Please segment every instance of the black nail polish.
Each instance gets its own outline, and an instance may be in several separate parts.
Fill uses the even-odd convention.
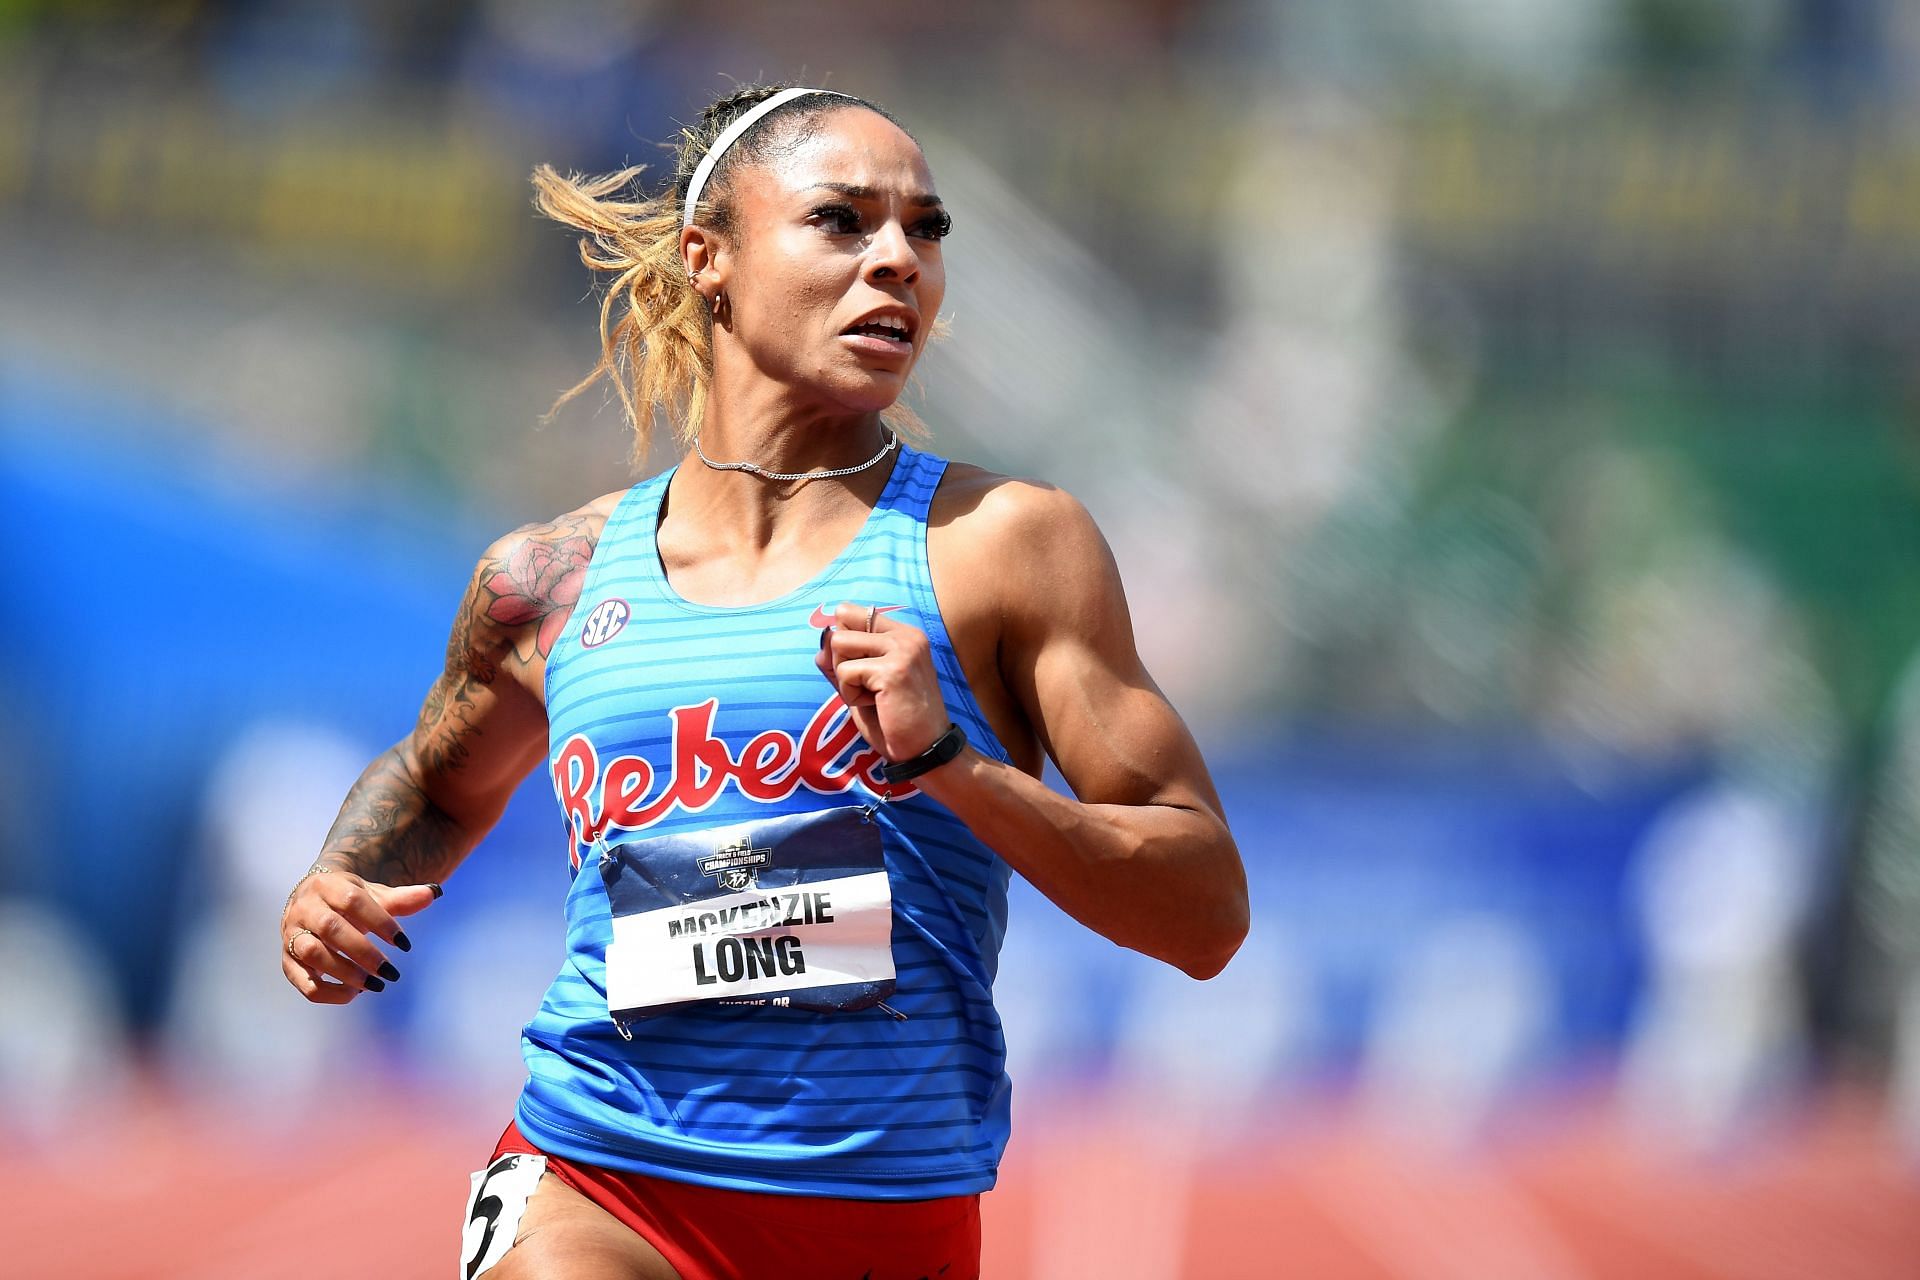
[[[441,884],[437,882],[429,882],[428,886],[432,893],[433,898],[436,900],[444,896],[444,890]]]
[[[820,640],[820,649],[825,650],[829,642],[833,628],[830,626],[822,629]]]
[[[363,984],[366,990],[378,992],[384,990],[386,983],[378,977],[369,975],[365,978]]]
[[[397,981],[400,977],[399,971],[389,962],[382,961],[378,971],[380,976],[389,981]]]
[[[410,952],[412,948],[412,944],[404,931],[396,930],[393,941],[395,945],[404,952]]]

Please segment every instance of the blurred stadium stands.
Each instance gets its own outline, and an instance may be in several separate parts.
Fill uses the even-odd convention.
[[[658,144],[733,77],[824,80],[888,103],[922,138],[951,209],[949,339],[928,356],[918,402],[943,451],[1057,481],[1089,503],[1120,555],[1147,661],[1206,743],[1253,881],[1256,927],[1240,960],[1202,987],[1085,933],[1028,890],[1016,898],[1002,982],[1019,1103],[1007,1178],[989,1200],[990,1276],[1877,1277],[1920,1273],[1920,10],[1899,0],[1071,0],[943,6],[498,0],[0,3],[0,525],[24,551],[0,706],[0,1103],[0,1196],[49,1229],[19,1275],[261,1277],[355,1257],[344,1238],[287,1253],[316,1197],[369,1203],[360,1232],[400,1274],[448,1265],[460,1196],[519,1085],[514,1036],[558,960],[564,868],[550,794],[534,780],[418,928],[404,983],[344,1010],[310,1009],[283,987],[272,953],[278,908],[360,762],[410,725],[473,557],[494,534],[629,482],[619,415],[596,401],[535,421],[593,360],[593,299],[567,238],[532,215],[527,170],[666,164]],[[185,1186],[169,1169],[212,1157],[222,1172]]]

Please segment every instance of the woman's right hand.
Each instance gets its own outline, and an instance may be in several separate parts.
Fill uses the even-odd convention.
[[[571,614],[602,526],[621,496],[617,491],[549,523],[524,526],[491,544],[477,563],[451,629],[444,669],[430,688],[413,729],[394,746],[376,756],[352,787],[323,843],[322,858],[293,889],[280,922],[281,967],[288,981],[313,1003],[343,1004],[400,976],[376,942],[412,949],[395,918],[417,913],[441,895],[439,885],[498,820],[521,781],[547,758],[548,728],[543,699],[545,663]]]
[[[439,884],[393,886],[370,882],[349,871],[320,865],[307,873],[290,896],[280,924],[283,974],[312,1003],[345,1004],[364,990],[378,991],[401,975],[374,942],[377,937],[404,951],[411,951],[411,943],[395,919],[421,911],[442,894]]]

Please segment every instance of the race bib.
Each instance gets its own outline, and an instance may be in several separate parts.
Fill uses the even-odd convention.
[[[545,1156],[514,1153],[501,1156],[484,1170],[470,1174],[470,1191],[463,1234],[461,1262],[461,1280],[473,1280],[491,1268],[513,1246],[521,1218],[548,1164]]]
[[[628,1023],[697,1002],[749,1003],[830,1012],[858,1011],[879,1003],[895,989],[891,898],[879,826],[863,807],[841,807],[807,814],[601,846],[599,864],[612,912],[612,938],[605,957],[608,1011],[625,1035]]]

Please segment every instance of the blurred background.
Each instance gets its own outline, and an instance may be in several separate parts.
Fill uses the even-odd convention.
[[[646,0],[0,0],[0,525],[37,575],[7,612],[16,650],[0,683],[0,1159],[14,1276],[444,1274],[458,1249],[460,1206],[518,1091],[517,1033],[559,961],[567,862],[551,795],[537,777],[412,933],[405,982],[343,1010],[304,1005],[274,957],[279,907],[364,761],[410,726],[474,557],[495,534],[631,482],[625,428],[600,392],[537,421],[595,359],[595,293],[567,235],[532,213],[529,168],[671,167],[659,144],[738,78],[822,82],[886,102],[922,139],[951,210],[949,338],[925,358],[917,404],[943,452],[1059,482],[1088,503],[1116,547],[1147,662],[1206,745],[1251,874],[1256,924],[1241,957],[1205,986],[1099,940],[1020,885],[1000,983],[1016,1078],[1016,1138],[986,1215],[990,1277],[1883,1277],[1920,1275],[1920,8],[1900,0],[1127,0],[929,6]]]

